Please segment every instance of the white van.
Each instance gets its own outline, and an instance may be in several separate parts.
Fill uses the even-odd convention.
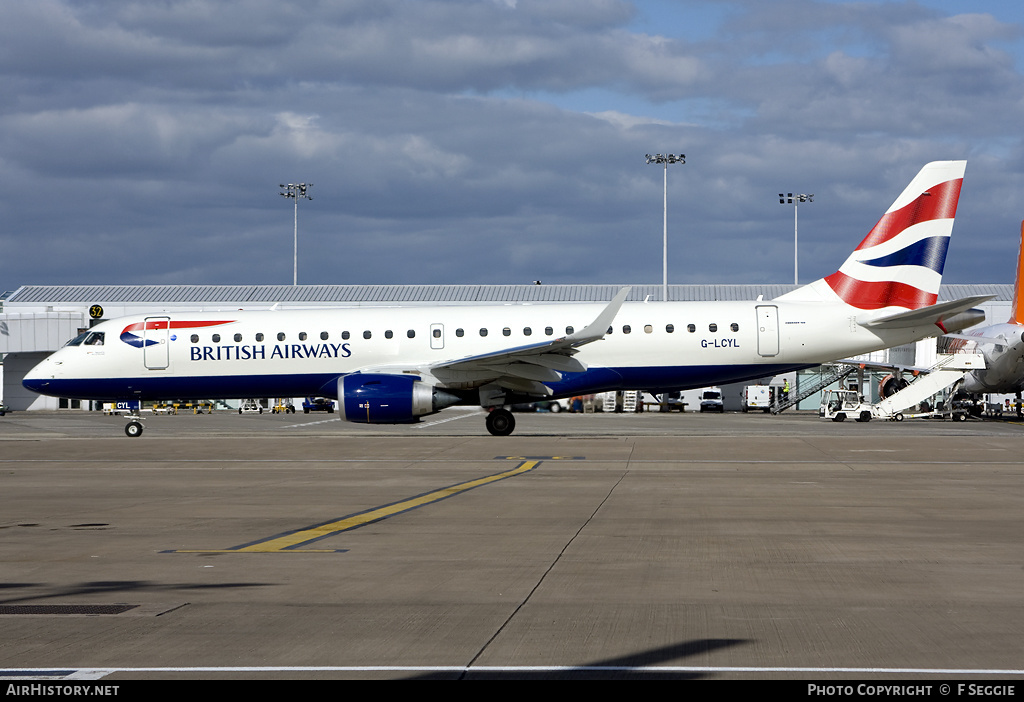
[[[743,396],[743,412],[755,410],[761,410],[764,412],[769,412],[771,407],[773,396],[773,387],[766,385],[753,385],[749,386],[745,386]]]
[[[700,410],[701,413],[708,412],[724,412],[724,405],[720,388],[712,387],[703,390],[701,393]]]

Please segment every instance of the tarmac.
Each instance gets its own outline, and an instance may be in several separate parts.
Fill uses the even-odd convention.
[[[370,426],[340,422],[335,414],[214,414],[146,417],[142,437],[124,436],[125,419],[80,411],[11,413],[0,421],[0,674],[5,680],[686,678],[787,680],[1022,681],[1024,655],[1024,424],[1014,421],[827,422],[811,414],[520,414],[512,437],[490,437],[479,411],[448,410],[414,425]]]

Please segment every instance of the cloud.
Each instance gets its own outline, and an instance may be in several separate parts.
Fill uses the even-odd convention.
[[[791,280],[792,214],[776,203],[779,190],[816,192],[815,204],[801,210],[801,271],[830,274],[925,161],[971,158],[947,270],[969,283],[999,275],[986,257],[1014,258],[1020,213],[1013,210],[1024,172],[1019,126],[1024,103],[1019,61],[1020,27],[996,13],[948,15],[911,2],[678,2],[661,18],[662,7],[611,0],[316,0],[301,5],[264,1],[81,2],[42,0],[11,5],[0,28],[0,240],[0,284],[83,282],[291,282],[292,209],[277,193],[278,182],[315,182],[314,201],[300,204],[300,281],[372,283],[660,282],[663,172],[644,163],[644,153],[684,151],[688,164],[669,170],[670,280],[674,282],[777,282]]]

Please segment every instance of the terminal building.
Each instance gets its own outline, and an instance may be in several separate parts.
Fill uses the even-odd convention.
[[[39,396],[22,387],[21,381],[29,370],[46,356],[99,321],[127,315],[173,312],[285,309],[310,309],[320,307],[462,305],[505,303],[608,302],[624,285],[126,285],[27,286],[5,295],[0,302],[0,355],[3,381],[0,399],[14,411],[45,409],[92,410],[91,403]],[[767,301],[795,289],[795,285],[772,284],[766,285],[669,285],[669,301],[756,300],[760,295]],[[1009,320],[1013,291],[1012,284],[942,285],[937,301],[941,302],[976,295],[993,295],[993,299],[981,305],[988,324]],[[936,361],[937,340],[928,338],[913,345],[877,352],[859,360],[922,367],[929,367]],[[661,300],[661,285],[633,285],[629,301]],[[739,409],[740,386],[722,388],[726,409]],[[799,409],[817,409],[818,398],[812,395],[799,405]],[[814,374],[814,370],[797,373],[792,381],[799,388],[801,377]],[[863,394],[872,401],[878,397],[867,392],[869,382],[865,382]],[[773,381],[769,378],[759,381],[765,384]]]

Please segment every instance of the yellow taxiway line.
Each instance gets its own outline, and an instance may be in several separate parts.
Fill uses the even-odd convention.
[[[307,544],[393,516],[397,514],[440,501],[469,490],[531,471],[542,462],[538,460],[526,460],[510,470],[450,486],[408,499],[328,522],[229,549],[194,549],[168,551],[173,553],[337,553],[336,549],[321,550],[300,548]]]

